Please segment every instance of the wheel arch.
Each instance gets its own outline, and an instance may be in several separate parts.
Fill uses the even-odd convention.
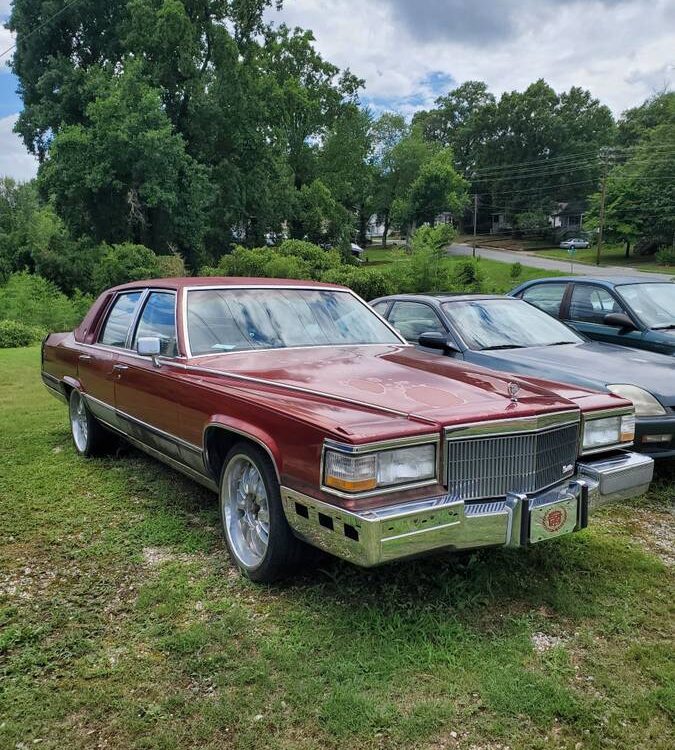
[[[262,449],[271,461],[277,479],[281,484],[281,454],[275,440],[269,435],[263,431],[250,425],[236,421],[231,421],[219,416],[210,421],[204,428],[202,440],[204,466],[216,482],[219,482],[224,460],[227,453],[233,445],[242,440],[247,441]]]

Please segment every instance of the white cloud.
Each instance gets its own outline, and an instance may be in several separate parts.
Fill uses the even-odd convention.
[[[30,180],[37,174],[38,161],[27,152],[23,143],[20,139],[12,130],[18,118],[18,113],[0,119],[0,176],[9,176],[20,181]]]
[[[366,98],[400,101],[406,110],[427,106],[431,94],[422,83],[432,72],[446,73],[459,83],[471,79],[485,80],[495,93],[523,88],[539,78],[544,78],[558,91],[577,85],[587,88],[616,113],[640,103],[655,90],[672,83],[675,42],[675,4],[670,0],[523,0],[519,3],[482,0],[461,0],[348,0],[287,0],[283,11],[270,18],[314,30],[318,48],[326,58],[366,79]],[[419,96],[424,103],[410,104],[410,98]]]

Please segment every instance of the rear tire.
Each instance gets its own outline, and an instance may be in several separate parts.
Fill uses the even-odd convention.
[[[270,583],[290,575],[298,566],[303,557],[305,545],[293,535],[283,510],[279,485],[273,465],[268,455],[257,447],[245,442],[239,442],[229,451],[224,461],[219,490],[219,503],[222,527],[228,551],[234,562],[243,574],[255,582]]]
[[[84,399],[78,390],[72,389],[69,399],[69,412],[72,438],[77,452],[84,457],[91,457],[101,455],[106,452],[109,445],[110,435],[102,426],[91,413]]]

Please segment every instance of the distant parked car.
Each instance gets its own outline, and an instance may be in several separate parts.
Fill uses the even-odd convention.
[[[438,350],[458,360],[520,375],[554,380],[582,387],[613,392],[632,400],[636,409],[637,424],[635,442],[636,449],[655,458],[675,458],[675,366],[671,358],[650,352],[635,352],[621,347],[589,341],[565,325],[523,301],[501,296],[473,295],[445,296],[400,295],[377,299],[371,303],[408,341],[428,350]]]
[[[559,247],[563,249],[585,249],[590,247],[590,243],[586,240],[581,238],[573,238],[564,241],[560,243]]]
[[[357,244],[352,242],[351,245],[351,252],[353,256],[359,257],[364,253],[364,249],[362,248]]]
[[[643,349],[675,356],[675,283],[631,277],[609,279],[583,277],[562,278],[558,277],[526,282],[510,292],[511,296],[519,297],[563,321],[595,340]]]

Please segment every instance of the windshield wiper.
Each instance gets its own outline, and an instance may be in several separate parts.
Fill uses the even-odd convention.
[[[651,327],[651,330],[662,330],[675,329],[675,323],[670,324],[654,326]]]
[[[482,348],[481,351],[497,350],[510,349],[514,349],[529,348],[523,345],[507,344],[497,345]]]
[[[580,343],[575,341],[566,340],[564,341],[559,341],[546,344],[546,346],[551,346],[566,345]]]

